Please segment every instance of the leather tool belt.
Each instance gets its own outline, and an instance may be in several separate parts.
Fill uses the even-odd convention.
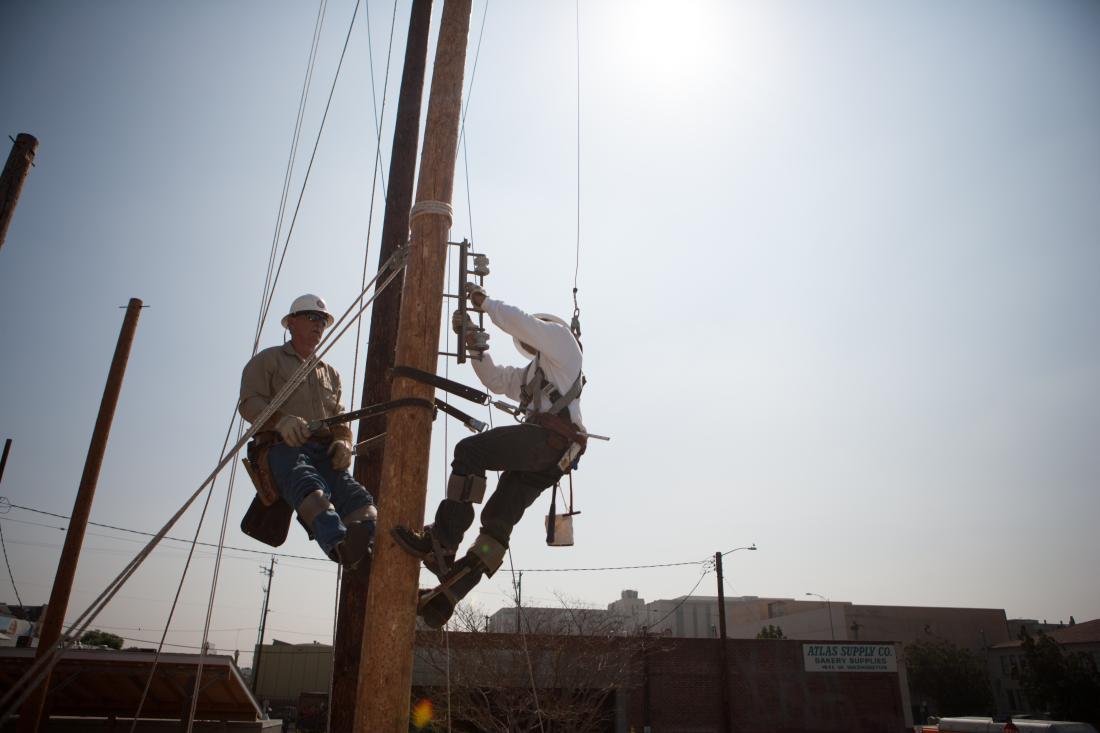
[[[528,417],[525,422],[545,428],[550,434],[548,439],[552,447],[564,451],[568,450],[574,445],[579,446],[579,451],[574,455],[574,460],[584,453],[587,447],[587,436],[581,435],[578,428],[567,418],[551,413],[536,413]]]
[[[270,506],[281,500],[281,496],[276,485],[268,464],[268,450],[282,439],[277,431],[264,431],[256,434],[246,447],[246,456],[242,461],[262,503],[266,506]]]

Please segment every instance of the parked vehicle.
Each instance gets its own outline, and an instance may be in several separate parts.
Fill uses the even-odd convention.
[[[957,717],[953,718],[941,718],[935,726],[926,725],[919,729],[924,733],[1097,733],[1096,729],[1088,723],[1017,718],[1006,719],[983,717]]]

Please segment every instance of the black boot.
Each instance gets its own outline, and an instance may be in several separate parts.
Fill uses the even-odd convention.
[[[419,596],[418,611],[427,626],[434,629],[442,628],[451,617],[458,602],[464,598],[479,582],[485,571],[484,565],[476,558],[466,555],[458,561],[448,574],[443,578],[440,586],[434,589],[422,589]]]
[[[398,546],[406,552],[421,560],[426,568],[442,581],[448,572],[454,564],[455,549],[442,546],[431,532],[431,525],[418,532],[402,525],[397,525],[391,529],[391,535]]]
[[[375,536],[376,523],[373,519],[350,523],[347,527],[347,532],[343,540],[333,548],[330,557],[344,566],[345,570],[357,572],[364,575],[369,574]]]

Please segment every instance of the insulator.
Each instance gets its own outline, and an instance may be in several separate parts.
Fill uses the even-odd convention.
[[[477,331],[473,333],[472,338],[473,344],[469,347],[472,349],[483,350],[488,349],[489,345],[488,344],[490,336],[486,331]]]
[[[473,255],[473,274],[484,277],[490,273],[489,264],[489,258],[485,255],[481,254]]]

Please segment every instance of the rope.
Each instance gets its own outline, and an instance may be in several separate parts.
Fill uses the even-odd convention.
[[[322,339],[316,352],[303,362],[268,406],[262,411],[257,420],[222,458],[208,476],[153,538],[76,620],[68,633],[64,634],[48,651],[38,658],[24,674],[0,699],[0,728],[8,720],[59,661],[65,645],[81,635],[136,571],[152,551],[206,488],[212,486],[217,476],[259,429],[283,404],[351,325],[351,321],[336,331],[355,307],[354,302],[340,317],[329,332]],[[380,295],[402,269],[407,251],[403,247],[390,257],[366,288],[385,277],[375,292],[352,317],[353,321]]]
[[[578,287],[581,235],[581,88],[580,43],[579,0],[576,0],[575,8],[576,28],[576,76],[577,80],[576,91],[576,105],[577,113],[576,124],[577,154],[576,158],[577,178],[576,190],[577,194],[576,237],[574,282],[572,291],[574,306],[574,310],[570,328],[578,339],[582,335],[580,321],[580,310],[577,297]]]
[[[330,90],[313,148],[294,211],[287,233],[284,245],[275,274],[271,282],[270,288],[273,293],[278,281],[285,259],[287,250],[298,216],[304,196],[305,191],[315,160],[320,141],[340,74],[361,1],[357,0],[349,25]],[[269,311],[272,300],[269,298],[261,316],[261,322],[265,322]]]
[[[263,316],[266,312],[268,300],[270,296],[271,282],[286,205],[300,138],[300,134],[319,45],[320,34],[327,5],[327,0],[320,0],[305,77],[300,95],[299,106],[284,178],[280,201],[277,213],[275,230],[272,240],[267,266],[253,345],[253,354],[258,347],[263,325]]]
[[[207,495],[184,566],[180,582],[177,587],[175,594],[149,673],[130,728],[130,733],[134,733],[139,718],[145,702],[170,629],[188,571],[195,552],[198,536],[203,524],[213,493],[213,484]],[[234,421],[231,419],[222,447],[223,454],[228,442]],[[206,641],[205,636],[200,647],[200,652]]]
[[[388,84],[392,54],[397,5],[395,0],[391,25],[381,110],[378,109],[374,83],[373,51],[370,39],[370,16],[367,12],[367,25],[368,55],[371,81],[372,99],[375,110],[374,120],[376,127],[376,146],[367,229],[367,238],[365,246],[361,279],[361,288],[367,276],[370,248],[370,238],[373,222],[373,215],[375,208],[376,186],[381,176],[383,199],[387,198],[384,175],[381,169],[381,145],[382,125],[388,93]],[[358,365],[361,337],[362,322],[358,321],[356,328],[355,347],[352,373],[353,377],[348,406],[354,407],[355,403],[356,388],[358,384]]]
[[[511,549],[509,546],[508,551],[510,570],[512,575],[513,587],[517,589],[516,595],[517,605],[517,624],[520,635],[529,675],[534,704],[540,731],[544,733],[543,721],[543,717],[539,702],[536,684],[528,646],[526,638],[526,633],[523,627],[522,610],[522,606],[520,602],[513,563]]]

